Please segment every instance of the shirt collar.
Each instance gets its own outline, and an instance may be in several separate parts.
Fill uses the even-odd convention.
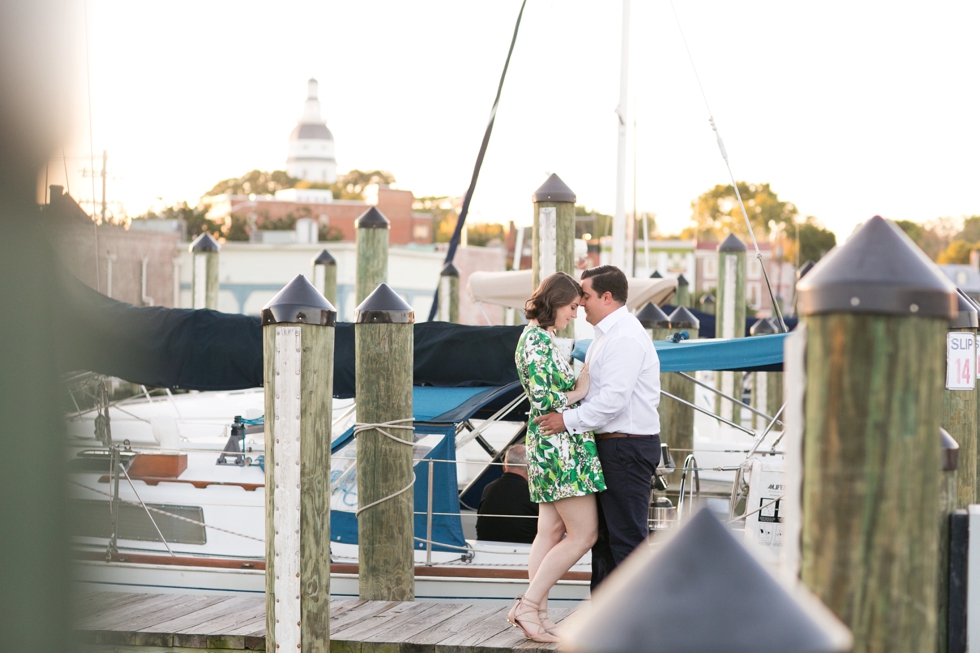
[[[624,305],[608,315],[595,325],[595,329],[599,330],[602,334],[606,334],[617,324],[629,314],[628,308]]]

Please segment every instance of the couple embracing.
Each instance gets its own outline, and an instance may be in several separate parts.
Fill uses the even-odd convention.
[[[583,271],[581,285],[568,274],[557,273],[544,279],[525,306],[528,325],[520,339],[515,356],[519,375],[531,405],[526,442],[529,488],[532,501],[539,504],[538,530],[529,554],[529,587],[524,595],[516,599],[507,618],[535,642],[557,642],[554,623],[547,617],[546,603],[550,589],[591,547],[592,551],[592,589],[647,538],[651,481],[660,458],[658,403],[660,398],[659,359],[646,331],[626,307],[628,287],[626,276],[616,267],[606,265]],[[577,380],[555,342],[555,332],[575,319],[579,307],[584,308],[587,321],[595,327],[595,337],[588,351],[585,364]]]

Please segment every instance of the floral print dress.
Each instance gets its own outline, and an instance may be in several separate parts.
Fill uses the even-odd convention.
[[[574,389],[575,379],[571,369],[548,332],[539,326],[527,326],[520,338],[515,356],[519,377],[530,402],[529,419],[526,440],[528,480],[531,500],[537,503],[550,502],[569,497],[586,495],[606,490],[593,433],[573,434],[565,432],[544,436],[534,418],[552,412],[562,412],[571,407],[567,401],[567,393]]]

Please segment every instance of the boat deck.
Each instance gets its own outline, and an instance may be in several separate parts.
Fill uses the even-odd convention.
[[[80,652],[132,652],[173,650],[265,650],[265,600],[263,595],[198,595],[94,593],[81,596],[75,601],[74,629]],[[331,651],[335,653],[456,653],[495,653],[519,649],[523,652],[555,650],[558,646],[532,643],[506,621],[507,607],[466,605],[446,603],[363,601],[350,599],[333,599],[330,603]],[[551,610],[553,620],[557,622],[571,614],[572,610]]]

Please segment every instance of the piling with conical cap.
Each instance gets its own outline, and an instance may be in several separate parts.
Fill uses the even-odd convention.
[[[946,430],[940,428],[941,456],[941,471],[939,513],[939,560],[937,570],[938,585],[937,590],[938,603],[937,618],[937,653],[945,653],[948,649],[949,593],[950,571],[950,522],[952,514],[957,510],[958,492],[958,468],[960,461],[960,448],[957,442]]]
[[[535,290],[545,278],[556,272],[564,272],[575,277],[574,241],[575,237],[575,206],[576,195],[556,174],[552,174],[533,194],[532,269],[532,282]],[[562,338],[574,338],[574,324],[570,323],[563,329],[556,331],[557,335]]]
[[[671,449],[679,454],[678,458],[682,459],[694,451],[694,424],[695,416],[693,408],[669,397],[662,397],[660,402],[661,428],[661,441],[667,443]],[[663,391],[692,404],[695,400],[695,384],[676,373],[661,373],[661,382]],[[698,339],[699,321],[685,306],[679,306],[669,316],[670,329],[676,333],[686,330],[691,340]],[[690,375],[696,374],[694,370],[686,372]]]
[[[796,272],[796,281],[797,283],[814,267],[815,263],[811,260],[807,260]],[[793,299],[794,315],[798,315],[798,292],[794,291]]]
[[[357,418],[360,426],[379,425],[358,431],[357,442],[359,595],[362,600],[414,601],[413,457],[412,398],[414,351],[414,310],[386,284],[381,284],[356,308],[354,317]]]
[[[192,307],[196,309],[206,308],[217,311],[219,290],[218,257],[220,246],[207,232],[200,234],[188,247],[192,257],[192,283],[191,287],[192,301]]]
[[[751,399],[753,408],[773,418],[782,404],[782,372],[752,372],[752,390]],[[771,318],[760,318],[750,328],[750,336],[774,335],[780,332]],[[757,430],[764,429],[768,424],[768,420],[757,414],[753,414],[753,428]]]
[[[356,238],[356,280],[355,297],[358,305],[380,284],[388,283],[388,259],[390,222],[376,207],[372,207],[355,220]]]
[[[957,474],[959,485],[955,507],[965,509],[980,498],[977,487],[978,427],[977,418],[978,414],[976,381],[978,312],[968,297],[957,289],[957,316],[949,321],[947,339],[946,387],[943,399],[942,426],[957,443],[963,459]],[[969,356],[955,355],[965,351]]]
[[[330,515],[329,491],[333,372],[336,311],[332,305],[303,275],[298,275],[262,308],[265,413],[266,633],[268,650],[325,651],[329,649]]]
[[[802,587],[787,589],[706,508],[695,514],[679,532],[659,549],[641,546],[595,591],[590,609],[578,612],[563,622],[563,650],[573,653],[674,653],[678,651],[697,651],[701,653],[842,653],[851,650],[852,640],[847,628]]]
[[[876,216],[865,223],[848,241],[821,260],[798,285],[801,313],[804,317],[806,381],[802,495],[801,578],[854,633],[856,653],[875,651],[907,653],[933,650],[936,639],[938,536],[936,517],[940,486],[940,443],[937,437],[942,411],[946,330],[948,321],[958,315],[955,288],[899,228]]]
[[[450,262],[445,265],[440,273],[438,303],[438,320],[446,322],[459,323],[459,289],[460,277],[458,269]]]
[[[336,260],[327,249],[323,249],[312,261],[313,271],[313,284],[317,289],[332,305],[336,306],[337,300],[337,264]]]
[[[746,245],[734,234],[730,234],[718,247],[718,278],[716,314],[716,338],[740,338],[745,336],[746,309],[745,305]],[[725,395],[739,399],[741,395],[740,373],[725,371],[715,373],[715,387]],[[741,422],[740,408],[737,412],[734,402],[719,396],[715,396],[715,412],[726,419]]]
[[[713,294],[709,293],[706,293],[700,297],[699,302],[701,312],[712,315],[715,315],[716,300]]]
[[[680,274],[677,279],[676,305],[679,306],[691,308],[692,306],[692,299],[690,289],[690,284],[684,275]]]
[[[650,278],[659,279],[663,278],[663,275],[658,271],[660,270],[655,270],[651,273]]]
[[[650,301],[636,313],[636,317],[654,342],[665,340],[675,332],[671,328],[669,318],[660,307]],[[658,407],[661,431],[662,435],[669,418],[668,413],[669,409],[668,400],[662,397]],[[665,382],[668,374],[661,372],[661,387]]]

